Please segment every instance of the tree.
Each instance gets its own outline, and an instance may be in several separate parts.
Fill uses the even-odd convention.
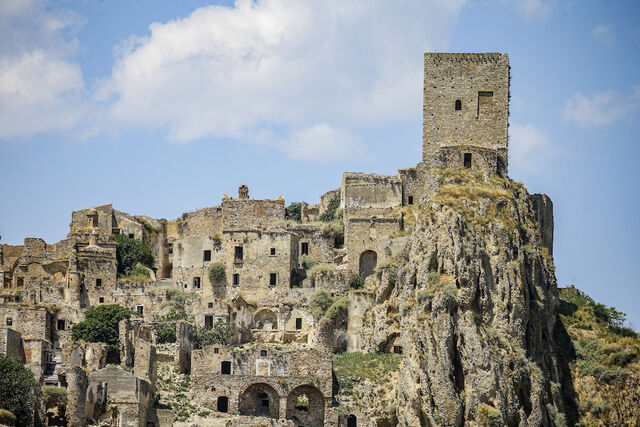
[[[312,312],[318,318],[322,317],[333,303],[334,301],[330,293],[324,290],[319,290],[311,296],[309,300],[309,304]]]
[[[115,234],[115,239],[117,244],[116,255],[118,265],[117,270],[119,275],[130,275],[138,263],[151,268],[153,268],[154,264],[154,258],[150,247],[141,241],[127,236],[123,234]]]
[[[233,328],[228,322],[221,319],[218,319],[211,329],[203,326],[195,326],[193,333],[193,341],[195,349],[200,349],[209,345],[216,344],[228,344],[235,336],[235,332]]]
[[[178,320],[191,320],[190,317],[184,309],[185,308],[179,309],[172,308],[167,314],[160,316],[155,314],[153,317],[154,322],[163,322],[161,323],[157,323],[153,325],[158,343],[172,343],[176,341],[176,324]]]
[[[30,425],[33,421],[34,409],[35,403],[34,392],[37,385],[33,373],[20,360],[0,354],[0,408],[11,412],[16,418],[17,425]]]
[[[119,341],[118,336],[119,332],[118,327],[118,323],[124,319],[129,319],[134,312],[117,304],[112,304],[108,305],[102,305],[89,308],[85,313],[85,320],[73,326],[72,331],[73,339],[77,340],[81,339],[90,342],[103,342],[108,344],[110,348],[117,349]]]
[[[301,222],[302,220],[301,215],[302,203],[291,203],[290,205],[285,208],[285,218],[292,221]]]
[[[340,205],[340,198],[336,197],[331,200],[328,205],[326,210],[320,215],[319,220],[323,222],[330,222],[336,219],[336,213]]]

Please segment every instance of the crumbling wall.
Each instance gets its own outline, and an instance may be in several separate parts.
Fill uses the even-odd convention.
[[[343,172],[341,191],[341,206],[344,211],[345,217],[358,210],[364,208],[390,208],[402,205],[402,182],[397,176],[383,176],[375,174],[368,174],[356,172]]]
[[[3,354],[7,356],[17,358],[24,361],[24,349],[22,343],[22,338],[20,333],[12,329],[8,328],[0,328],[0,354]]]
[[[253,230],[258,229],[265,230],[285,220],[285,199],[269,200],[237,199],[228,199],[222,201],[222,225],[223,231],[238,230]]]

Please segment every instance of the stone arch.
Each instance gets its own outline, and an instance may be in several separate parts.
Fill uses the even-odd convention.
[[[318,388],[311,385],[302,385],[292,389],[287,398],[286,418],[293,421],[296,426],[316,427],[320,427],[324,426],[325,408],[325,400],[323,395]]]
[[[350,414],[347,418],[347,427],[357,427],[357,418],[354,414]]]
[[[374,273],[377,265],[377,253],[372,250],[366,250],[360,254],[359,261],[359,275],[363,280],[370,275]]]
[[[276,314],[272,310],[265,308],[259,310],[254,314],[253,325],[253,329],[278,330],[278,322]]]
[[[239,400],[239,411],[241,415],[258,416],[268,417],[278,419],[279,417],[279,396],[276,390],[270,385],[266,383],[255,383],[248,386],[242,393]]]

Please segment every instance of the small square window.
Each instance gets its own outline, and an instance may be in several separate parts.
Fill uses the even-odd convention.
[[[401,346],[394,346],[393,348],[393,352],[396,354],[402,354],[402,350],[403,350]]]
[[[261,350],[260,352],[260,356],[262,357],[266,357],[267,355],[267,351],[265,350]]]
[[[195,289],[200,289],[201,285],[201,278],[199,277],[194,277],[193,280],[193,285]]]
[[[276,256],[276,248],[270,248],[270,255],[274,256],[275,254]]]
[[[102,285],[102,280],[101,278],[97,278],[96,281],[96,287],[101,287]]]
[[[104,297],[99,297],[99,303],[104,303]]]
[[[188,285],[186,284],[184,284],[184,288],[187,289]]]
[[[139,315],[143,315],[143,305],[137,305],[136,307],[136,311]]]
[[[240,281],[240,275],[238,273],[234,273],[236,274],[233,274],[233,286],[238,286]]]
[[[203,259],[205,262],[210,261],[211,261],[211,250],[205,250],[203,255]]]
[[[270,273],[270,277],[269,284],[270,287],[275,287],[277,283],[277,274],[275,273]]]
[[[215,347],[217,348],[214,348],[214,354],[219,354],[219,348]]]
[[[301,330],[302,328],[302,318],[296,318],[296,330]]]
[[[12,326],[13,324],[13,319],[11,317],[7,317],[5,321],[6,325],[8,326]]]
[[[128,236],[129,238],[133,239],[134,238],[134,234],[133,233],[129,233]]]
[[[209,302],[208,304],[208,308],[213,308],[213,302]]]
[[[60,330],[65,330],[65,320],[63,319],[58,319],[57,322],[57,329]]]

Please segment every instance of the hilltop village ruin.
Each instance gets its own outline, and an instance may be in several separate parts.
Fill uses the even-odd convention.
[[[391,425],[377,422],[355,405],[344,411],[337,400],[332,358],[334,353],[351,352],[402,354],[406,349],[399,322],[382,331],[371,328],[372,307],[386,298],[380,289],[384,267],[395,261],[411,238],[417,208],[428,204],[443,183],[433,171],[470,169],[481,176],[506,178],[508,162],[509,56],[496,53],[425,53],[424,62],[423,156],[417,166],[399,170],[395,177],[345,171],[340,187],[321,195],[318,205],[301,204],[300,222],[288,220],[284,197],[265,200],[252,199],[247,185],[240,185],[236,198],[224,195],[218,205],[184,213],[174,221],[124,213],[107,204],[72,212],[68,238],[51,245],[38,238],[26,238],[22,246],[0,245],[0,352],[18,357],[33,371],[40,384],[66,387],[68,402],[66,413],[68,425],[171,426],[176,421],[176,411],[164,404],[157,385],[160,362],[190,379],[190,399],[233,423],[219,425],[256,425],[270,417],[297,426],[360,426]],[[86,308],[116,303],[139,314],[119,323],[120,364],[107,364],[106,347],[100,343],[73,342],[71,326],[82,321]],[[115,238],[118,233],[148,244],[154,255],[153,280],[141,282],[122,281],[118,279]],[[157,344],[153,326],[156,318],[168,311],[166,303],[180,293],[189,295],[184,305],[193,322],[177,321],[175,345],[165,348]],[[537,224],[539,244],[552,254],[553,222],[551,201],[543,194],[528,196]],[[348,295],[348,315],[334,322],[323,322],[310,306],[310,297],[322,289],[336,299]],[[212,328],[219,320],[230,323],[236,334],[233,342],[194,349],[193,327]],[[223,275],[211,274],[211,265],[223,266]]]

